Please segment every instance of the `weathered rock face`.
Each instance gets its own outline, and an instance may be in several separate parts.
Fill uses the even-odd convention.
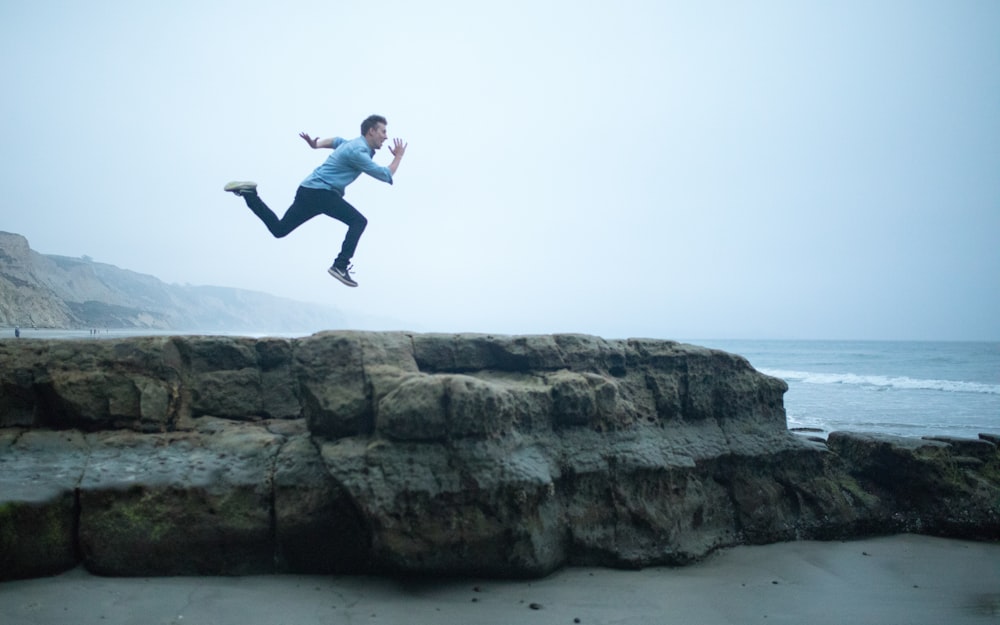
[[[184,337],[97,341],[0,341],[0,578],[47,574],[82,563],[97,573],[119,575],[361,571],[537,577],[569,563],[631,566],[692,561],[722,546],[810,537],[830,538],[899,531],[920,531],[993,540],[1000,538],[1000,465],[994,436],[978,441],[919,441],[837,433],[825,444],[786,431],[782,381],[762,375],[738,356],[663,340],[608,341],[580,334],[526,337],[336,332],[296,340]]]

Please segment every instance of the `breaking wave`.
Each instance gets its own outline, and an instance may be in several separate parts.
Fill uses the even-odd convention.
[[[972,393],[994,395],[1000,395],[1000,385],[975,382],[929,379],[920,379],[874,375],[860,375],[848,373],[823,373],[769,369],[759,369],[762,373],[783,379],[787,382],[791,381],[812,384],[834,385],[838,384],[872,388],[878,390],[885,389],[926,390],[957,393]]]

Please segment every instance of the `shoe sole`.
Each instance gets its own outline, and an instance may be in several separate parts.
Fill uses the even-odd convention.
[[[344,277],[336,272],[332,269],[328,269],[328,273],[336,279],[347,286],[352,287],[357,287],[358,283]]]
[[[238,194],[242,192],[251,192],[256,190],[257,185],[243,182],[232,182],[224,185],[224,191]]]

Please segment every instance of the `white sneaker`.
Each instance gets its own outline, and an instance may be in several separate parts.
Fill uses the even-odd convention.
[[[249,193],[256,193],[257,183],[248,181],[231,181],[224,186],[224,191],[233,193],[239,196]]]

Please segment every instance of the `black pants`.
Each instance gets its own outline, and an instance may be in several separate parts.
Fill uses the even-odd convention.
[[[282,238],[310,219],[320,214],[325,214],[346,224],[348,229],[339,254],[334,262],[335,266],[346,268],[356,249],[359,240],[367,224],[367,219],[357,210],[334,191],[307,188],[299,186],[294,201],[280,220],[276,216],[259,197],[256,193],[247,194],[243,196],[248,206],[264,223],[272,234],[277,238]]]

